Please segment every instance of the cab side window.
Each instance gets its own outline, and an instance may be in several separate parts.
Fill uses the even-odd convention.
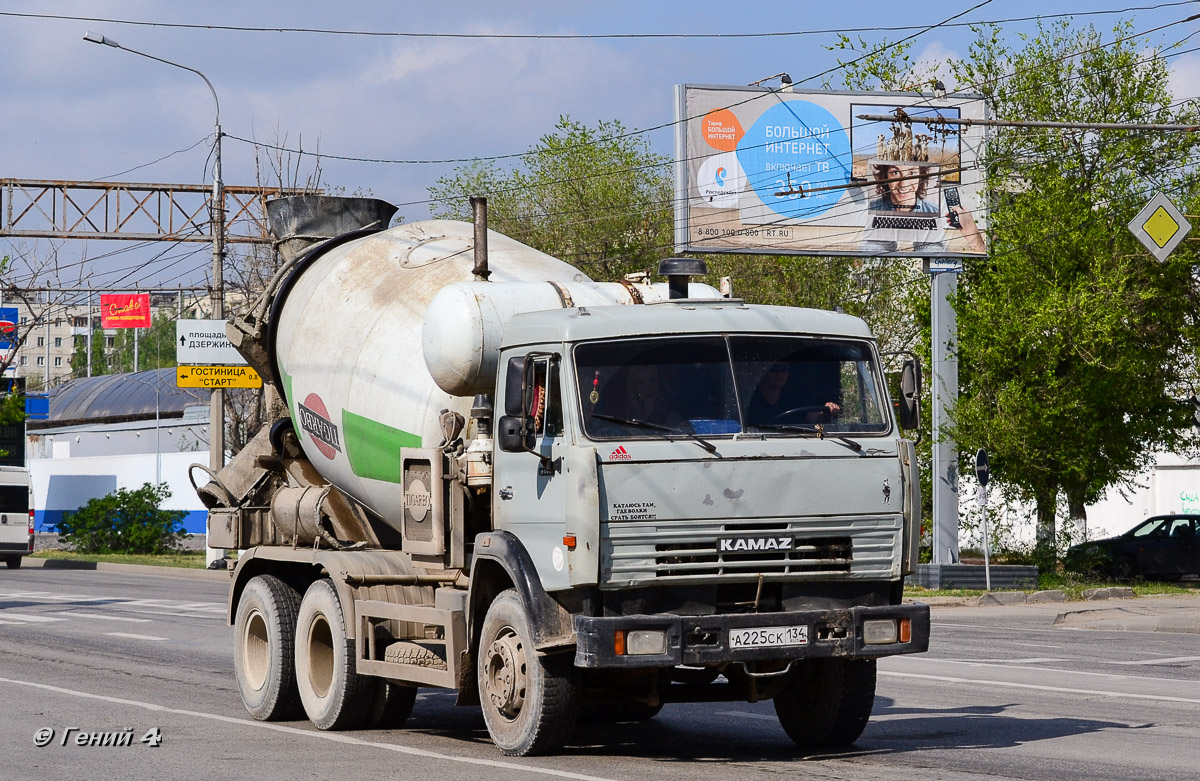
[[[529,415],[533,422],[535,434],[538,438],[560,436],[563,431],[561,388],[557,361],[553,357],[535,358],[533,365],[532,389]]]

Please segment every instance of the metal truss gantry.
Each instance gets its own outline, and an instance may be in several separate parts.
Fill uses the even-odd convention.
[[[158,240],[193,242],[211,242],[209,219],[213,187],[205,185],[32,180],[0,178],[0,236],[15,238]],[[271,241],[266,225],[265,204],[269,198],[303,194],[310,191],[298,188],[224,186],[227,243],[267,244]]]

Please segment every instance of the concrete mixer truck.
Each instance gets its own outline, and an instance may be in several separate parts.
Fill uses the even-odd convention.
[[[747,304],[689,278],[705,272],[702,260],[666,259],[658,269],[668,281],[593,282],[580,270],[486,228],[486,203],[477,199],[475,223],[429,220],[386,229],[394,210],[378,200],[307,197],[271,202],[267,210],[284,262],[258,303],[226,326],[231,340],[264,378],[268,424],[222,469],[197,485],[209,512],[208,546],[237,550],[229,601],[237,685],[248,712],[261,721],[305,716],[321,730],[402,725],[421,686],[453,690],[459,704],[480,707],[493,742],[509,756],[552,752],[568,738],[580,711],[611,720],[651,719],[666,702],[772,701],[784,732],[802,746],[848,745],[860,735],[871,714],[878,658],[928,648],[929,608],[902,601],[903,577],[916,569],[921,505],[914,445],[899,432],[917,421],[919,369],[905,361],[894,409],[875,342],[861,319],[831,312]]]

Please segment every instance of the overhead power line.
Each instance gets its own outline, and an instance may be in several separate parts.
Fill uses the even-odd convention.
[[[904,32],[924,29],[925,25],[880,26],[735,33],[728,32],[714,33],[470,33],[363,30],[308,27],[272,27],[168,22],[86,16],[13,12],[0,12],[0,16],[49,20],[91,22],[117,25],[224,32],[274,33],[387,38],[492,40],[651,40],[674,39],[691,40],[789,38],[818,35],[877,32]],[[1100,10],[1016,17],[972,22],[946,22],[939,27],[965,27],[977,24],[1011,24],[1030,21],[1130,13],[1187,5],[1192,0],[1178,0],[1174,2]]]

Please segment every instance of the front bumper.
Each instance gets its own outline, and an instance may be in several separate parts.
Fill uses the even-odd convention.
[[[895,606],[859,607],[766,613],[684,616],[664,614],[605,617],[575,616],[574,623],[577,639],[575,666],[583,668],[648,668],[680,665],[710,666],[730,662],[828,657],[853,658],[871,658],[924,651],[928,648],[930,625],[929,607],[921,603]],[[729,630],[741,628],[780,627],[806,625],[808,642],[801,646],[730,649]],[[638,629],[663,630],[666,634],[666,654],[618,655],[614,649],[614,633],[619,630],[629,631]],[[867,645],[864,641],[863,622],[876,619],[909,619],[911,630],[909,641]]]

